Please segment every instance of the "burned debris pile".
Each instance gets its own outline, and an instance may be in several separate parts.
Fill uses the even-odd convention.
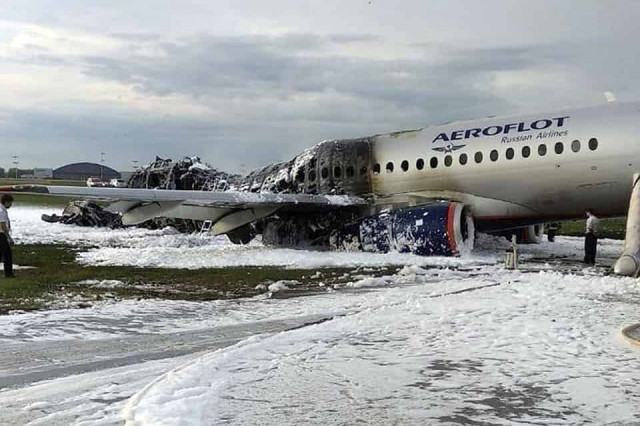
[[[240,180],[242,176],[219,171],[204,163],[197,157],[186,157],[180,161],[174,162],[170,159],[163,159],[157,156],[155,161],[137,170],[130,178],[127,184],[128,188],[138,188],[180,190],[223,191],[227,190],[234,186],[234,183]]]
[[[73,224],[81,226],[94,227],[108,227],[113,229],[123,227],[121,216],[118,214],[112,213],[104,209],[99,205],[94,202],[86,201],[72,201],[67,204],[61,215],[49,215],[43,214],[41,218],[45,221],[51,223],[56,223]]]

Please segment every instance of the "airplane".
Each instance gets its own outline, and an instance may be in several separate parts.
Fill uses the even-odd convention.
[[[290,246],[326,246],[380,252],[394,250],[422,255],[457,255],[472,248],[475,230],[490,233],[518,233],[524,243],[539,240],[544,222],[583,218],[585,209],[592,208],[602,217],[625,215],[629,206],[633,175],[640,165],[640,103],[611,103],[600,106],[537,114],[454,122],[411,130],[359,138],[324,141],[308,149],[290,161],[268,166],[253,172],[234,183],[231,190],[210,192],[143,188],[99,188],[48,186],[22,186],[0,187],[0,192],[25,192],[111,201],[108,210],[122,214],[123,224],[137,224],[157,216],[211,221],[213,234],[226,234],[233,243],[247,243],[257,234],[263,234],[263,243]]]

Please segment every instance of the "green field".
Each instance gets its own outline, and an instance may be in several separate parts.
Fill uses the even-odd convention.
[[[626,221],[626,217],[617,217],[615,218],[606,218],[600,219],[599,237],[602,238],[621,239],[625,239]],[[583,236],[585,232],[586,219],[582,220],[566,221],[561,223],[559,235],[578,236]]]
[[[338,284],[353,280],[348,274],[354,272],[353,268],[324,268],[321,276],[308,269],[286,269],[279,267],[235,267],[191,270],[185,269],[123,267],[107,266],[81,266],[75,260],[79,249],[56,245],[16,245],[13,250],[16,263],[34,268],[17,270],[15,279],[0,278],[0,315],[17,310],[35,310],[50,307],[52,302],[62,299],[73,300],[73,306],[91,306],[92,302],[106,299],[149,298],[200,301],[254,296],[265,292],[267,284],[280,280],[297,280],[300,284],[295,288],[306,291],[325,291],[323,286]],[[111,288],[98,288],[77,284],[85,280],[121,280],[126,286]],[[368,273],[373,276],[392,274],[396,272],[396,267],[384,267]]]

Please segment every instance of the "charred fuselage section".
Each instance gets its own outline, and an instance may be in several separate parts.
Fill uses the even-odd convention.
[[[288,162],[277,163],[252,172],[235,183],[238,191],[258,192],[291,193],[330,195],[354,195],[363,196],[372,192],[372,145],[369,137],[359,139],[326,141],[306,150]]]
[[[243,176],[219,171],[203,164],[198,157],[186,158],[177,162],[158,158],[152,163],[136,171],[129,180],[127,186],[133,188],[180,189],[189,190],[220,191],[232,190],[242,192],[335,195],[354,195],[363,196],[372,192],[372,144],[369,137],[360,139],[324,141],[298,155],[290,161],[272,164]]]
[[[326,141],[306,150],[290,161],[271,165],[253,172],[236,182],[237,190],[252,192],[263,192],[328,195],[350,195],[366,197],[372,193],[372,143],[368,137],[363,139]],[[344,248],[345,230],[357,223],[362,216],[367,213],[360,208],[344,207],[321,213],[313,212],[291,212],[281,211],[253,225],[261,232],[264,244],[293,247],[323,247]]]

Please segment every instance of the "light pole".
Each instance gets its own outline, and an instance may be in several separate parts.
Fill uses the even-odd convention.
[[[12,162],[15,168],[15,178],[18,179],[18,170],[19,158],[17,155],[13,155],[15,156],[12,156],[13,161]]]
[[[134,171],[137,170],[139,161],[137,160],[132,160],[133,167]]]
[[[101,152],[100,155],[100,180],[102,183],[103,179],[103,169],[104,157],[106,153],[105,152]]]

